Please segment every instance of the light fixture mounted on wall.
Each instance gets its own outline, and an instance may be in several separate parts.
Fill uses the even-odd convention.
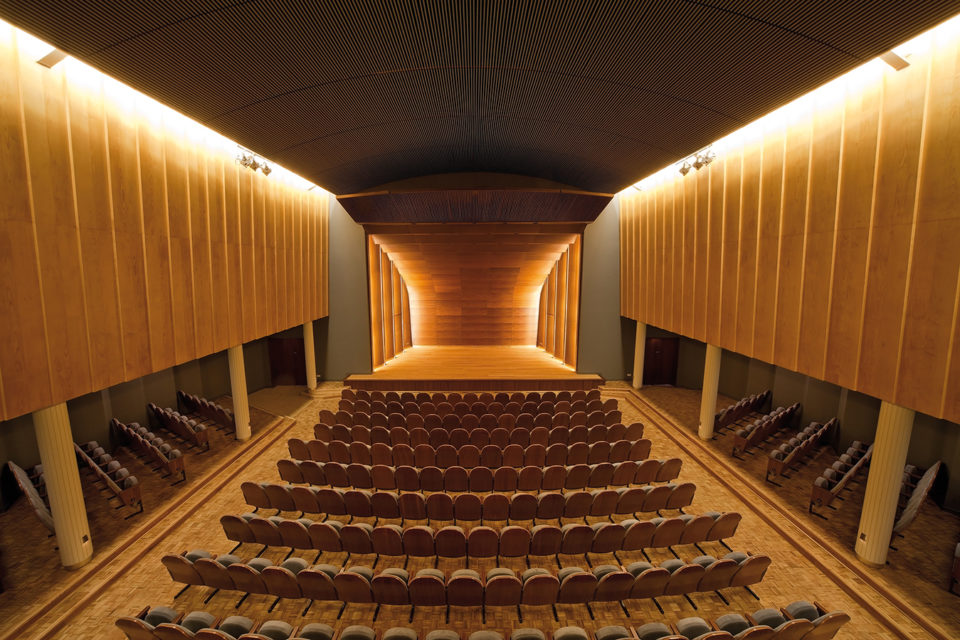
[[[263,159],[248,151],[241,149],[241,150],[236,157],[236,162],[240,165],[255,171],[259,169],[265,176],[269,175],[272,170],[268,163]]]

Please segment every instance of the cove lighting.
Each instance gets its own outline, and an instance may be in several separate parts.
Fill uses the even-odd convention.
[[[95,99],[102,99],[114,106],[131,118],[175,135],[180,139],[193,143],[210,151],[234,158],[238,144],[192,119],[88,65],[58,50],[48,43],[5,21],[0,20],[0,40],[10,40],[21,59],[37,61],[50,69],[49,73],[62,73],[70,90],[81,92]],[[292,188],[306,190],[319,187],[302,177],[276,164],[272,164],[264,171],[260,163],[263,159],[258,157],[258,168],[275,180]]]
[[[763,134],[779,130],[812,116],[814,111],[842,103],[847,97],[860,93],[867,87],[883,80],[885,74],[896,73],[895,69],[902,69],[914,62],[910,58],[930,54],[935,42],[944,43],[960,38],[960,13],[942,23],[883,54],[763,116],[707,146],[714,155],[708,161],[729,151],[738,149],[761,138]],[[676,172],[683,166],[678,162],[663,168],[625,189],[621,193],[631,188],[641,192],[676,178]],[[899,68],[888,59],[892,54],[898,60]],[[693,167],[698,168],[695,160]]]

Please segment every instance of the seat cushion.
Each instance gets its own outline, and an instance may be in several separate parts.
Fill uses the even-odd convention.
[[[534,567],[536,568],[530,568],[524,571],[521,575],[521,581],[524,582],[530,578],[537,575],[548,575],[550,572],[544,568]]]
[[[666,624],[659,622],[652,622],[643,625],[636,629],[639,640],[657,640],[667,636],[672,635],[672,631]]]
[[[431,576],[439,578],[442,580],[445,580],[446,576],[441,570],[433,568],[426,568],[417,571],[415,577]]]
[[[179,613],[170,607],[159,606],[151,608],[143,620],[152,626],[156,626],[163,623],[170,623],[178,617]]]
[[[771,608],[764,608],[755,612],[752,617],[758,625],[767,625],[775,628],[781,624],[786,620],[782,613],[777,609]]]
[[[418,636],[417,632],[414,629],[401,627],[393,627],[386,630],[382,635],[381,640],[417,640]]]
[[[580,567],[565,567],[558,572],[557,577],[561,584],[568,576],[575,574],[582,573],[585,571]]]
[[[488,581],[495,577],[500,576],[504,576],[515,577],[515,572],[511,569],[504,567],[498,567],[491,569],[487,572],[486,579]]]
[[[293,626],[286,622],[277,620],[271,620],[266,622],[258,629],[257,633],[261,635],[266,636],[272,640],[287,640],[293,634]]]
[[[229,616],[220,625],[218,629],[232,636],[237,637],[249,632],[253,625],[253,620],[242,616]]]
[[[797,601],[787,605],[785,608],[793,619],[804,618],[811,621],[817,619],[820,615],[816,607],[811,603],[807,601]]]
[[[556,630],[553,634],[553,640],[589,640],[589,636],[583,628],[575,626],[567,626]]]
[[[393,575],[398,577],[406,583],[409,579],[409,574],[406,570],[399,568],[393,567],[395,568],[388,568],[381,572],[384,575]],[[399,627],[395,629],[400,629]]]
[[[469,569],[458,569],[451,573],[451,578],[462,577],[471,577],[480,580],[480,575],[477,571]]]
[[[481,630],[473,633],[469,636],[469,640],[504,640],[502,635],[497,632],[489,630]]]
[[[371,581],[374,574],[373,569],[367,566],[360,565],[348,568],[347,571],[358,574],[364,577],[368,582]]]
[[[229,554],[224,554],[217,556],[216,561],[224,566],[228,566],[232,564],[239,563],[242,561],[239,557]]]
[[[458,633],[452,630],[433,630],[428,633],[424,639],[425,640],[460,640],[460,637]]]
[[[321,623],[310,623],[301,628],[298,633],[298,637],[308,640],[332,640],[334,634],[334,630],[331,626]]]
[[[720,629],[735,635],[750,627],[751,625],[744,616],[734,613],[730,613],[721,616],[715,619],[716,626]]]
[[[212,627],[216,620],[214,615],[204,611],[194,611],[186,615],[179,624],[193,633],[195,633],[201,629]]]
[[[305,560],[301,558],[289,558],[283,562],[280,566],[296,574],[305,569],[309,566],[309,563]]]
[[[639,561],[629,564],[626,568],[626,570],[633,575],[636,576],[649,569],[653,567],[651,563],[643,561]]]
[[[701,618],[697,617],[690,617],[679,620],[675,625],[680,634],[690,638],[694,638],[712,630],[709,624]]]
[[[185,557],[192,562],[194,562],[201,558],[211,558],[212,554],[208,551],[200,549],[188,551]]]
[[[598,580],[604,576],[610,573],[614,573],[620,570],[619,566],[607,564],[594,567],[593,573]]]
[[[617,625],[611,625],[598,629],[596,633],[597,640],[620,640],[624,638],[628,638],[632,635],[625,627]]]
[[[247,565],[252,568],[261,573],[266,567],[273,566],[273,562],[268,559],[264,558],[254,558],[248,561]]]
[[[541,630],[533,628],[521,628],[513,630],[510,636],[511,640],[545,640],[545,635]]]
[[[376,635],[373,629],[362,625],[353,625],[345,628],[341,633],[340,640],[374,640]]]

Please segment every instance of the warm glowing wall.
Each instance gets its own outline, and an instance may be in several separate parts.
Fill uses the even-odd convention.
[[[958,316],[960,257],[960,49],[954,27],[940,30],[909,58],[912,64],[899,72],[876,62],[785,109],[766,122],[717,145],[719,158],[710,166],[681,177],[675,170],[621,195],[621,302],[623,315],[937,416],[960,421],[960,348]]]
[[[537,331],[537,345],[572,367],[576,368],[580,303],[581,255],[581,239],[578,235],[557,259],[542,285],[539,304],[539,313]]]
[[[0,324],[0,419],[9,418],[175,365],[327,315],[327,193],[285,183],[279,169],[268,178],[234,164],[235,146],[70,59],[49,70],[35,63],[36,42],[0,22]]]
[[[407,287],[395,264],[384,250],[375,241],[373,236],[368,236],[368,262],[369,288],[371,311],[371,352],[374,367],[378,367],[391,359],[413,344],[412,337],[410,307]]]

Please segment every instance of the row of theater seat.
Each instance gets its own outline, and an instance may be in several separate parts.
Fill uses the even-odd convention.
[[[8,461],[7,466],[20,489],[27,498],[35,514],[42,524],[49,530],[51,534],[55,533],[54,521],[48,505],[40,494],[26,471],[12,461]]]
[[[788,408],[778,407],[768,414],[736,430],[734,437],[732,454],[736,456],[759,444],[781,429],[789,426],[792,421],[801,414],[802,407],[800,403],[795,403]]]
[[[177,411],[167,408],[162,408],[152,403],[148,403],[149,413],[158,421],[161,426],[190,444],[196,446],[209,448],[210,444],[206,426],[187,416],[182,415]]]
[[[751,614],[727,613],[716,618],[711,622],[699,617],[686,617],[670,625],[660,622],[650,622],[635,629],[635,637],[639,640],[775,640],[828,640],[834,637],[841,627],[850,620],[849,614],[839,611],[828,612],[821,604],[804,601],[796,601],[780,609],[768,608],[759,609]]]
[[[582,627],[570,626],[560,628],[550,634],[551,640],[731,640],[769,640],[774,639],[807,640],[829,640],[851,618],[841,611],[828,612],[821,604],[798,600],[782,608],[764,608],[748,614],[730,613],[719,616],[711,622],[699,617],[688,617],[669,625],[662,622],[651,622],[632,629],[618,625],[602,626],[592,638]],[[129,640],[176,640],[191,638],[221,640],[225,637],[246,640],[376,640],[378,635],[372,628],[360,625],[350,625],[337,634],[331,626],[321,623],[309,623],[297,628],[285,622],[276,620],[259,623],[241,616],[218,617],[200,610],[183,615],[168,607],[153,607],[142,610],[136,617],[119,618],[115,624],[126,633]],[[391,627],[379,634],[379,640],[419,640],[419,634],[413,628]],[[547,640],[547,635],[539,629],[521,628],[511,631],[510,640]],[[424,635],[424,640],[462,640],[458,631],[445,630],[431,630]],[[503,636],[496,631],[484,630],[471,633],[467,640],[504,640]]]
[[[189,413],[195,413],[206,419],[210,420],[230,430],[235,430],[235,419],[232,411],[214,402],[201,397],[178,390],[177,395],[178,402],[181,407]]]
[[[519,577],[512,568],[499,567],[489,570],[484,578],[476,571],[468,569],[454,570],[449,576],[437,569],[420,569],[412,578],[405,569],[389,568],[377,573],[367,566],[353,566],[343,569],[328,564],[312,565],[302,558],[291,558],[276,566],[266,558],[255,558],[245,562],[230,554],[214,556],[203,549],[176,555],[164,555],[162,562],[175,582],[232,591],[268,595],[281,599],[301,599],[389,605],[486,607],[495,606],[582,604],[599,601],[620,602],[627,600],[683,595],[695,606],[688,594],[714,591],[743,586],[756,598],[749,586],[761,582],[770,564],[769,556],[732,552],[720,558],[704,554],[688,561],[673,558],[656,565],[642,561],[627,565],[603,564],[589,571],[579,567],[564,567],[555,574],[546,568],[527,568]]]
[[[256,508],[275,509],[279,512],[292,512],[408,520],[471,521],[533,521],[540,519],[580,518],[588,516],[608,516],[658,512],[662,510],[681,510],[692,503],[696,488],[693,483],[685,483],[566,493],[547,492],[536,495],[528,493],[515,493],[510,496],[493,492],[482,497],[472,493],[462,493],[454,497],[445,493],[395,493],[382,491],[370,492],[363,490],[319,489],[306,486],[245,482],[240,485],[246,503]]]
[[[450,492],[531,491],[616,487],[674,480],[679,474],[682,462],[678,457],[665,460],[626,461],[618,463],[608,463],[548,466],[500,467],[494,470],[489,467],[476,466],[468,470],[458,465],[446,468],[426,467],[351,464],[345,465],[334,462],[300,461],[285,459],[277,461],[280,478],[289,483],[321,486],[387,489],[395,488],[401,491],[446,491]]]
[[[174,484],[184,481],[186,477],[184,459],[180,450],[172,447],[162,439],[135,422],[127,425],[113,417],[110,424],[121,440],[149,459],[168,475],[179,478]]]
[[[829,506],[850,481],[864,469],[872,456],[873,444],[867,445],[859,441],[854,441],[842,455],[815,480],[811,489],[811,496],[808,510],[818,516],[812,507]]]
[[[436,447],[444,444],[485,446],[489,444],[505,447],[509,444],[517,444],[524,447],[533,444],[549,445],[554,444],[573,444],[579,442],[593,443],[603,441],[613,442],[623,439],[634,441],[642,438],[644,429],[642,423],[634,423],[628,426],[622,424],[569,427],[504,428],[500,427],[487,428],[477,427],[469,430],[461,427],[450,429],[438,427],[429,430],[420,427],[409,429],[405,427],[373,427],[317,424],[314,428],[315,438],[325,442],[362,442],[368,444],[380,443],[394,445],[404,444],[410,446],[426,444]]]
[[[328,410],[320,410],[318,417],[319,423],[328,425],[341,424],[349,426],[425,428],[429,429],[443,427],[449,429],[460,427],[470,429],[480,426],[486,428],[494,428],[498,426],[509,429],[516,427],[531,429],[536,426],[550,427],[567,426],[593,426],[602,424],[609,425],[620,423],[622,419],[622,413],[616,410],[608,412],[599,411],[566,413],[504,413],[497,415],[491,413],[458,415],[454,413],[443,415],[435,412],[423,414],[415,413],[408,415],[398,412],[369,414],[365,413],[350,414],[344,411],[332,412]]]
[[[87,466],[112,494],[126,506],[135,509],[139,513],[143,511],[141,489],[138,479],[116,461],[100,447],[96,441],[90,441],[82,447],[74,443],[74,447],[78,462]],[[90,448],[90,452],[98,456],[96,461],[84,448]]]
[[[829,437],[837,423],[837,419],[833,418],[825,424],[813,422],[778,447],[770,451],[767,463],[766,480],[770,478],[771,474],[775,476],[784,475],[787,470],[803,461],[819,446]]]
[[[353,414],[363,413],[369,415],[376,413],[388,414],[395,413],[406,415],[418,414],[422,416],[435,413],[441,416],[452,414],[462,417],[471,414],[478,417],[487,414],[498,416],[505,413],[516,415],[523,413],[536,414],[574,413],[579,412],[591,413],[597,411],[605,413],[616,411],[618,406],[616,399],[568,402],[564,401],[519,402],[513,401],[505,403],[496,402],[486,403],[480,402],[468,403],[463,401],[454,403],[444,402],[437,403],[429,402],[420,403],[412,402],[351,401],[344,399],[339,402],[338,410]]]
[[[759,394],[754,394],[743,398],[734,404],[718,412],[715,416],[715,429],[721,429],[731,425],[753,412],[760,412],[768,400],[771,396],[771,391],[767,390]]]
[[[445,444],[435,447],[429,444],[419,444],[414,447],[404,444],[390,445],[383,443],[368,444],[361,442],[352,442],[312,440],[307,442],[294,438],[287,441],[291,457],[298,460],[312,460],[320,462],[356,463],[370,465],[430,467],[446,468],[458,465],[467,468],[482,466],[493,468],[504,466],[515,467],[553,465],[596,464],[603,462],[643,461],[649,457],[652,442],[644,439],[634,441],[622,440],[615,442],[601,441],[589,444],[583,442],[571,444],[556,443],[547,447],[539,443],[527,446],[487,444],[481,448],[469,443],[461,445]]]
[[[360,389],[356,390],[344,388],[341,393],[341,398],[354,401],[358,400],[390,402],[415,402],[419,403],[430,402],[436,403],[447,402],[454,404],[461,401],[469,403],[480,402],[487,404],[498,402],[505,404],[512,401],[522,403],[528,401],[538,402],[543,401],[589,401],[602,399],[599,389],[567,391],[504,392],[492,393],[488,392],[476,393],[469,392],[462,394],[455,392],[448,393],[436,392],[431,394],[424,392],[369,391]]]
[[[367,523],[346,523],[336,520],[285,519],[275,516],[265,518],[252,513],[222,516],[220,521],[227,539],[237,542],[259,544],[269,547],[289,547],[292,551],[297,549],[391,556],[488,558],[538,556],[565,554],[612,553],[619,551],[642,551],[649,548],[671,548],[676,545],[696,545],[702,542],[721,542],[735,534],[741,514],[710,512],[699,516],[687,514],[674,517],[643,520],[627,519],[618,523],[602,522],[592,524],[538,525],[531,528],[509,525],[498,530],[488,526],[475,526],[466,531],[461,526],[446,526],[436,530],[428,526],[403,527],[393,524],[374,526]]]

